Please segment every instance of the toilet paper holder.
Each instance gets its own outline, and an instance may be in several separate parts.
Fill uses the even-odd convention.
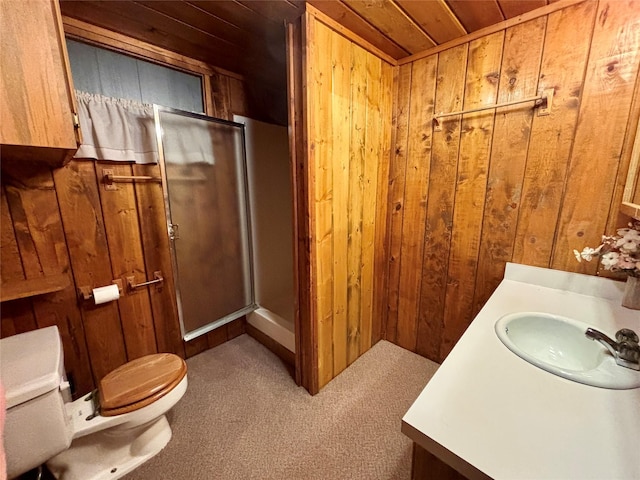
[[[87,286],[82,286],[78,288],[78,296],[79,300],[84,301],[90,301],[93,297],[92,288]],[[112,284],[117,284],[120,295],[122,295],[123,291],[123,284],[121,279],[113,279]]]
[[[153,271],[154,278],[155,279],[137,284],[136,285],[134,276],[129,276],[125,277],[126,283],[126,292],[132,292],[139,288],[155,284],[156,284],[159,288],[164,281],[161,271]],[[92,288],[87,286],[78,287],[78,298],[82,301],[90,301],[93,297]],[[124,290],[122,279],[113,279],[112,284],[118,285],[119,294],[122,295]]]

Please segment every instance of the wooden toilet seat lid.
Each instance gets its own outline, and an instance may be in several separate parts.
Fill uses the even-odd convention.
[[[117,368],[108,374],[100,381],[99,389],[99,395],[101,414],[105,416],[120,414],[138,409],[149,404],[168,393],[180,382],[187,372],[187,366],[183,359],[174,354],[166,353],[158,353],[145,356],[129,362]]]

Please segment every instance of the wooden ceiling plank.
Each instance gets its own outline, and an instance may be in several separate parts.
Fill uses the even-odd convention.
[[[244,46],[247,44],[249,31],[243,30],[239,27],[215,16],[208,12],[186,2],[166,1],[139,1],[140,4],[150,9],[183,22],[193,27],[222,38],[239,46]]]
[[[387,37],[351,9],[341,2],[321,0],[308,0],[306,3],[310,4],[318,10],[346,28],[370,43],[393,58],[398,59],[407,56],[409,52]],[[297,0],[304,5],[305,0]]]
[[[411,0],[395,0],[396,2],[414,22],[423,28],[436,43],[440,44],[449,41],[466,34],[467,32],[463,26],[447,5],[444,0],[419,1]]]
[[[363,18],[375,26],[385,35],[407,50],[411,53],[416,53],[425,49],[433,47],[437,44],[418,26],[393,2],[382,0],[342,0],[346,4]]]
[[[468,34],[432,48],[405,58],[398,60],[398,65],[403,65],[455,47],[482,37],[507,29],[511,27],[534,19],[590,0],[558,0],[550,3],[546,6],[526,13],[514,18],[507,20],[501,22]]]
[[[150,24],[145,21],[141,21],[142,17],[135,19],[123,14],[123,10],[129,11],[129,9],[118,8],[117,2],[86,2],[75,1],[61,3],[64,15],[87,22],[172,51],[178,52],[189,57],[236,72],[244,73],[242,66],[242,55],[233,53],[230,48],[216,46],[212,41],[207,44],[196,44],[178,37],[154,24]]]
[[[209,46],[213,42],[225,48],[245,49],[241,46],[235,44],[221,36],[207,32],[185,22],[180,18],[176,18],[153,9],[140,2],[129,2],[126,9],[115,8],[121,15],[133,20],[143,19],[147,23],[170,33],[175,36],[179,37],[198,45]],[[107,2],[115,7],[118,2]]]
[[[397,60],[390,56],[351,31],[322,12],[318,10],[311,5],[307,5],[306,10],[306,15],[313,17],[317,20],[357,45],[393,66],[397,65]]]
[[[242,29],[251,32],[258,33],[266,37],[271,30],[280,26],[280,24],[262,16],[241,4],[234,1],[203,1],[198,0],[187,2],[216,16],[217,17],[237,26]]]
[[[505,19],[509,19],[547,5],[547,0],[498,0],[499,5],[504,15]]]
[[[451,9],[468,32],[473,32],[500,22],[505,19],[496,0],[446,0]]]
[[[244,0],[237,0],[237,3],[241,4],[262,16],[280,24],[284,30],[284,21],[291,22],[300,16],[304,11],[304,7],[299,5],[294,5],[284,0],[262,0],[258,1],[252,0],[248,1]]]
[[[284,77],[285,68],[284,35],[284,25],[274,28],[276,32],[281,30],[281,43],[272,38],[266,39],[262,37],[261,33],[245,35],[248,40],[242,45],[236,45],[217,36],[201,30],[179,19],[172,18],[162,14],[155,13],[151,15],[151,23],[169,31],[175,36],[197,45],[221,47],[225,48],[225,54],[234,56],[239,65],[240,71],[248,75],[263,77],[265,72],[270,72],[275,78]],[[207,58],[210,63],[217,62],[220,57],[220,52]],[[147,12],[145,19],[149,19],[151,13]],[[136,1],[132,4],[141,6]]]

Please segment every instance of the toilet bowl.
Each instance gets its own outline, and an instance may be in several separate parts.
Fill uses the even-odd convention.
[[[132,361],[118,368],[103,378],[95,392],[72,402],[65,376],[61,341],[56,327],[49,327],[9,337],[0,340],[0,373],[7,397],[7,416],[5,428],[5,447],[7,455],[8,478],[13,478],[45,462],[56,478],[75,480],[117,479],[134,469],[159,452],[170,440],[172,433],[165,414],[180,400],[187,388],[186,364],[182,358],[172,354],[153,354]]]

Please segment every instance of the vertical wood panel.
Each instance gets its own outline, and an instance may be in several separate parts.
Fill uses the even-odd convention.
[[[373,309],[375,254],[374,247],[376,214],[380,207],[377,203],[377,199],[381,197],[382,203],[386,203],[386,197],[379,191],[378,174],[379,164],[383,164],[382,153],[381,108],[382,92],[381,88],[382,78],[382,60],[368,54],[366,61],[367,89],[367,103],[363,171],[363,204],[362,227],[361,292],[360,352],[364,353],[371,347],[373,316]]]
[[[491,295],[502,279],[506,262],[511,260],[516,230],[521,193],[534,109],[518,107],[497,109],[494,130],[482,232],[475,289],[473,315],[477,313]],[[506,30],[498,99],[498,103],[536,96],[546,21],[546,16],[527,22]],[[527,42],[522,42],[522,38],[527,38]]]
[[[319,359],[320,355],[318,343],[319,329],[317,310],[318,296],[317,273],[317,265],[315,196],[313,190],[315,186],[315,171],[317,163],[315,141],[315,119],[307,112],[315,112],[317,99],[312,87],[315,75],[316,46],[313,40],[316,26],[315,20],[307,11],[301,19],[300,36],[301,40],[300,49],[301,58],[300,67],[300,80],[297,86],[299,92],[303,92],[302,107],[299,117],[295,117],[298,122],[296,126],[302,131],[303,144],[297,153],[298,171],[299,175],[296,190],[300,196],[298,204],[298,218],[303,228],[298,232],[305,237],[299,241],[303,254],[298,265],[301,279],[308,278],[308,288],[309,294],[300,296],[301,306],[300,313],[301,319],[300,340],[301,345],[310,347],[306,356],[303,347],[302,360],[308,368],[303,368],[302,379],[311,394],[316,394],[320,387]],[[303,311],[304,301],[308,301],[308,311]],[[306,205],[302,214],[300,207]]]
[[[245,116],[249,116],[250,112],[245,93],[243,82],[235,78],[228,78],[229,86],[230,109],[232,114]]]
[[[389,204],[390,218],[389,240],[390,244],[389,251],[388,311],[386,333],[386,339],[392,342],[397,342],[397,336],[399,289],[401,262],[402,228],[403,223],[407,154],[408,131],[410,119],[410,93],[412,78],[412,63],[399,67],[398,80],[398,87],[394,101],[394,138],[389,180]]]
[[[208,338],[207,335],[203,335],[184,343],[186,359],[205,351],[209,348]]]
[[[14,229],[7,199],[6,188],[3,181],[1,189],[0,204],[0,220],[2,227],[0,231],[1,236],[0,251],[0,275],[2,284],[9,284],[13,281],[25,280],[24,271],[16,237],[16,233]],[[2,338],[36,328],[36,319],[30,299],[23,299],[3,303],[1,308],[0,327],[0,334]]]
[[[6,188],[3,182],[1,187],[0,202],[0,220],[2,227],[0,230],[0,278],[3,283],[8,283],[13,280],[23,280],[25,277],[17,242],[15,229],[12,222],[12,218],[7,199]]]
[[[242,317],[231,322],[227,324],[227,338],[230,340],[242,334],[246,333],[246,321],[244,317]]]
[[[348,291],[347,316],[348,327],[347,332],[347,347],[348,365],[354,362],[360,354],[360,345],[362,306],[362,280],[361,276],[362,254],[362,233],[364,177],[364,167],[367,101],[367,74],[366,67],[368,54],[358,46],[352,44],[351,53],[351,103],[350,107],[351,125],[348,195],[348,251],[347,262],[348,274],[347,287]],[[341,208],[336,202],[334,209]]]
[[[209,112],[208,114],[218,118],[229,120],[232,120],[231,103],[229,92],[229,78],[220,74],[215,73],[210,76],[210,82],[212,93],[213,112]]]
[[[380,189],[379,166],[386,161],[380,156],[389,153],[390,128],[385,134],[381,128],[389,127],[393,81],[393,67],[384,68],[381,60],[307,14],[305,18],[306,51],[303,82],[307,87],[304,112],[308,143],[305,147],[309,185],[309,219],[311,238],[310,264],[311,274],[312,328],[317,328],[317,362],[315,367],[318,377],[317,386],[311,385],[310,391],[314,393],[370,348],[373,337],[380,334],[380,322],[374,335],[374,312],[383,303],[374,304],[375,266],[379,264],[373,247],[386,233],[385,225],[378,231],[376,223],[380,210],[386,210],[385,200],[387,187]]]
[[[66,273],[70,276],[69,263],[59,209],[51,171],[45,168],[30,168],[13,171],[13,165],[5,165],[4,180],[6,182],[10,208],[15,212],[20,212],[18,216],[13,216],[14,226],[24,229],[24,237],[29,236],[29,247],[33,247],[38,259],[24,264],[37,263],[37,267],[32,270],[25,269],[26,278],[31,278]],[[91,390],[94,384],[87,356],[87,350],[84,331],[80,314],[75,304],[76,296],[72,278],[65,289],[42,296],[37,296],[32,299],[37,329],[57,325],[63,344],[66,366],[76,389],[80,392]]]
[[[412,465],[411,480],[466,480],[466,477],[461,474],[437,457],[421,447],[417,444],[413,442]]]
[[[483,215],[494,115],[490,109],[482,112],[464,115],[462,120],[456,198],[453,221],[451,252],[449,257],[448,278],[445,303],[446,307],[444,322],[445,328],[440,348],[441,356],[445,356],[470,323]],[[469,49],[464,105],[465,109],[494,104],[496,100],[504,33],[500,32],[471,42]]]
[[[314,111],[314,119],[309,121],[309,148],[315,152],[310,161],[310,169],[314,176],[310,183],[310,206],[314,211],[313,233],[314,249],[312,256],[316,260],[314,272],[316,286],[316,308],[319,388],[323,386],[333,378],[333,343],[332,339],[333,327],[333,222],[332,216],[333,204],[333,175],[331,162],[333,153],[332,111],[331,93],[332,89],[332,72],[331,57],[325,53],[331,51],[332,33],[328,28],[312,20],[307,24],[309,41],[314,44],[308,53],[309,57],[309,75],[307,83]]]
[[[154,183],[136,183],[135,188],[137,207],[146,272],[161,271],[164,279],[162,288],[151,287],[149,291],[158,351],[174,353],[184,358],[185,354],[176,307],[174,276],[173,276],[166,217],[163,195],[161,185]],[[160,173],[158,165],[133,165],[133,175],[159,177]]]
[[[440,361],[440,345],[443,329],[449,253],[453,223],[453,217],[461,122],[460,115],[443,120],[442,131],[433,133],[431,168],[428,189],[425,242],[422,269],[421,292],[416,351],[422,355],[436,361]],[[439,53],[435,102],[435,112],[458,111],[462,109],[468,48],[467,44]]]
[[[549,15],[538,91],[555,87],[554,106],[550,115],[546,117],[534,116],[524,182],[513,257],[514,262],[543,267],[549,266],[556,225],[561,203],[564,179],[578,115],[585,62],[587,58],[596,5],[590,1]],[[583,25],[580,29],[573,28],[575,24]]]
[[[349,209],[338,207],[348,203],[350,172],[350,130],[351,74],[351,43],[343,37],[334,36],[331,46],[331,56],[333,64],[332,93],[332,113],[333,148],[334,162],[332,173],[334,210],[333,215],[333,267],[335,280],[333,286],[333,370],[335,376],[347,367],[348,314],[347,310],[348,246]]]
[[[30,299],[20,299],[3,303],[2,308],[2,313],[0,329],[0,336],[1,338],[33,330],[37,328],[33,306]]]
[[[93,161],[71,161],[66,167],[54,171],[54,178],[75,284],[79,287],[94,288],[111,284],[114,278],[109,260],[110,256],[107,243]],[[117,306],[115,301],[93,307],[88,301],[80,304],[94,379],[100,379],[112,370],[126,362],[125,344]]]
[[[459,139],[456,116],[442,121],[443,131],[435,133],[427,203],[424,262],[418,268],[422,281],[420,311],[415,351],[441,362],[500,281],[507,261],[563,270],[596,273],[596,262],[579,265],[570,251],[599,243],[600,236],[615,224],[620,194],[620,181],[628,165],[623,148],[633,108],[632,103],[640,62],[639,7],[636,3],[604,1],[575,4],[505,29],[504,48],[498,40],[502,33],[482,36],[456,48],[439,52],[435,99],[437,111],[457,111],[464,94],[464,108],[541,94],[546,88],[556,90],[550,115],[540,116],[527,105],[499,109],[494,117],[493,109],[464,115]],[[392,251],[389,261],[388,299],[391,306],[399,294],[393,265],[399,255],[404,269],[406,252],[404,248]],[[415,93],[413,88],[398,97],[394,115],[399,118]],[[392,201],[405,207],[420,198],[410,187]],[[465,92],[459,85],[464,72],[462,49],[469,47]],[[411,326],[398,325],[397,337],[411,338]],[[387,339],[398,341],[389,331],[397,327],[391,314],[387,321]],[[406,124],[394,124],[396,139],[406,134]],[[415,134],[409,134],[408,143],[418,141]],[[393,225],[395,213],[390,211],[387,219]],[[409,132],[415,119],[410,115]],[[402,65],[415,68],[415,62]]]
[[[303,78],[302,22],[304,17],[287,25],[287,87],[289,99],[288,107],[289,131],[289,148],[293,201],[293,225],[294,303],[295,355],[295,382],[311,391],[313,385],[317,390],[317,382],[311,379],[318,374],[313,360],[315,353],[315,329],[310,317],[311,313],[310,303],[309,240],[308,206],[307,195],[306,140],[303,122],[303,112],[306,99]]]
[[[587,245],[598,245],[606,226],[608,210],[615,186],[615,175],[620,159],[631,102],[630,101],[636,81],[640,56],[640,5],[635,1],[601,0],[599,4],[586,74],[579,116],[580,120],[576,131],[556,238],[554,244],[551,266],[557,269],[587,273],[596,273],[597,262],[576,262],[572,251]],[[585,201],[584,195],[586,191],[599,192]],[[594,163],[591,158],[592,153],[597,151],[598,161]]]
[[[414,62],[412,75],[414,79],[411,87],[410,120],[408,135],[404,212],[402,229],[401,258],[401,265],[399,281],[397,339],[397,344],[412,351],[416,348],[421,271],[415,266],[423,264],[424,238],[427,201],[427,188],[429,177],[432,143],[432,118],[434,111],[435,76],[438,60],[436,55]]]
[[[398,84],[398,67],[393,67],[382,61],[381,70],[380,130],[382,143],[378,169],[378,187],[376,209],[376,234],[374,249],[374,299],[372,325],[371,346],[385,337],[387,320],[387,301],[385,293],[388,289],[388,283],[389,271],[388,267],[390,218],[389,211],[389,186],[392,128],[393,101]]]
[[[210,332],[206,333],[207,344],[208,348],[214,348],[224,343],[229,339],[228,334],[227,324],[222,327],[215,329]]]
[[[147,273],[144,263],[134,188],[133,184],[121,183],[117,185],[117,190],[107,191],[103,188],[99,190],[113,274],[115,278],[121,279],[125,288],[125,294],[120,297],[118,304],[128,360],[132,360],[148,354],[156,353],[157,349],[148,289],[147,287],[131,290],[126,289],[127,277],[133,276],[136,284],[145,282],[152,279]],[[102,169],[106,167],[113,169],[115,175],[132,176],[132,166],[109,164],[98,162],[96,168],[98,178],[102,178]]]

